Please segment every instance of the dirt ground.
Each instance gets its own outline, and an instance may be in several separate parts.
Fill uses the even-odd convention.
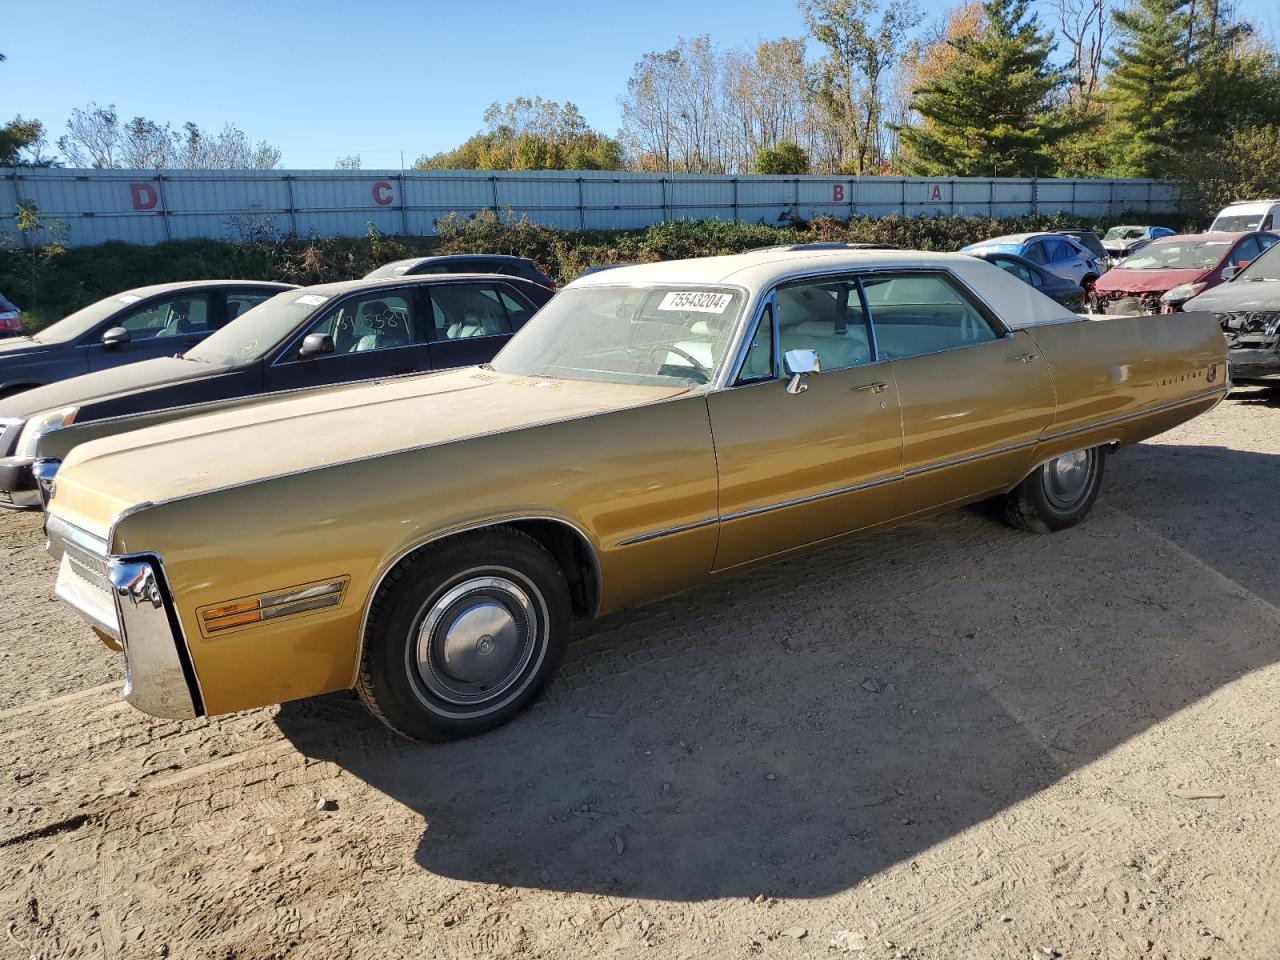
[[[383,731],[346,695],[221,718],[180,723],[149,719],[118,701],[121,664],[49,593],[54,575],[33,515],[0,516],[0,926],[0,957],[355,958],[543,957],[1162,958],[1280,958],[1280,512],[1280,397],[1243,390],[1208,416],[1111,459],[1096,512],[1086,525],[1046,538],[1017,533],[979,510],[960,511],[808,555],[596,624],[577,641],[547,699],[511,726],[482,738],[441,747],[414,746]]]

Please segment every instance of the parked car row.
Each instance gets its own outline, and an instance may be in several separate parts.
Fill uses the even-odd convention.
[[[802,246],[729,256],[620,267],[580,278],[556,293],[512,275],[410,275],[284,291],[230,322],[182,356],[113,369],[19,394],[3,441],[20,445],[40,485],[50,550],[58,564],[56,590],[126,662],[126,700],[157,717],[211,716],[354,687],[373,715],[409,738],[436,740],[483,732],[508,721],[535,700],[563,657],[573,623],[632,606],[815,544],[992,497],[1010,524],[1042,534],[1080,523],[1099,495],[1108,454],[1207,411],[1227,394],[1227,351],[1214,317],[1204,313],[1086,318],[1043,294],[1056,272],[1008,250],[970,255]],[[323,365],[345,364],[354,383],[316,387]],[[404,376],[370,374],[378,355]],[[462,363],[471,365],[421,377],[411,372]]]

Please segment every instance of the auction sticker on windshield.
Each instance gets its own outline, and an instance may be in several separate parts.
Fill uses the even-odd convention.
[[[306,305],[317,306],[325,302],[328,298],[322,295],[308,294],[299,297],[293,302]]]
[[[701,312],[718,314],[723,313],[733,298],[733,294],[689,291],[672,291],[667,294],[659,305],[658,310],[669,311]]]

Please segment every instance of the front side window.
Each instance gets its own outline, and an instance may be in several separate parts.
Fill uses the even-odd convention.
[[[1043,265],[1047,262],[1047,258],[1046,249],[1043,241],[1035,241],[1026,247],[1023,256],[1032,262]]]
[[[939,274],[904,274],[866,277],[863,284],[880,356],[885,359],[900,359],[996,340],[997,334],[979,309],[946,276]]]
[[[1239,273],[1238,277],[1251,280],[1268,281],[1280,281],[1280,246],[1272,239],[1272,245],[1261,255]]]
[[[452,340],[507,335],[514,331],[506,303],[495,285],[455,283],[433,286],[429,292],[432,305],[433,323],[430,331],[432,340]]]
[[[1015,261],[1003,258],[998,258],[994,261],[997,266],[1016,277],[1024,282],[1029,284],[1033,283],[1033,275],[1026,267]]]
[[[347,299],[337,305],[306,332],[328,334],[333,338],[335,354],[352,354],[407,346],[420,342],[415,327],[410,294],[406,292],[381,291],[377,293]]]
[[[640,283],[570,287],[551,299],[497,356],[491,365],[500,372],[516,375],[659,386],[699,386],[711,382],[723,358],[745,298],[738,289],[712,286]]]
[[[1238,266],[1242,264],[1246,265],[1258,257],[1260,251],[1257,239],[1253,237],[1245,237],[1230,255],[1230,264]]]
[[[208,332],[209,306],[208,295],[195,295],[185,294],[151,303],[126,315],[117,324],[130,332],[131,340],[136,341],[173,337]]]
[[[778,328],[779,352],[783,360],[791,350],[810,349],[817,352],[822,372],[838,370],[872,362],[870,331],[855,278],[818,280],[784,285],[776,291],[777,314],[775,320]]]

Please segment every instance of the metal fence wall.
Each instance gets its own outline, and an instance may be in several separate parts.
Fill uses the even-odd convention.
[[[1057,179],[671,175],[584,171],[147,171],[44,169],[3,169],[0,187],[0,232],[15,233],[14,218],[19,201],[34,202],[44,220],[65,222],[68,244],[83,245],[115,240],[146,244],[177,238],[241,238],[251,230],[300,235],[364,235],[370,223],[385,234],[431,235],[439,218],[452,212],[465,215],[488,209],[565,229],[632,229],[667,220],[715,218],[774,224],[784,217],[966,215],[1005,217],[1055,211],[1089,217],[1177,211],[1178,184],[1145,180],[1061,180]]]

